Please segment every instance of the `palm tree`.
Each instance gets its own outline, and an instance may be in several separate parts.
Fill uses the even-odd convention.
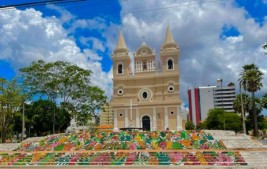
[[[267,109],[267,93],[265,93],[261,99],[261,103],[263,107],[263,108]]]
[[[242,95],[240,90],[240,94],[237,95],[236,98],[233,103],[233,109],[234,109],[236,113],[240,113],[242,118],[243,131],[245,135],[246,133],[246,126],[245,122],[246,118],[246,112],[249,112],[249,101],[250,99],[248,95],[243,93],[242,92]],[[241,91],[241,88],[240,89]]]
[[[262,85],[261,81],[263,78],[263,74],[255,64],[249,64],[243,66],[243,71],[240,73],[241,77],[239,80],[239,81],[242,85],[245,91],[251,92],[252,100],[253,119],[254,129],[254,135],[257,136],[258,136],[258,129],[257,116],[255,104],[255,92],[256,92],[261,89]]]
[[[234,109],[236,113],[240,113],[242,112],[242,108],[241,105],[242,107],[241,98],[241,94],[238,94],[236,97],[236,98],[233,103],[233,109]],[[249,99],[250,99],[248,95],[244,93],[242,93],[242,99],[245,113],[246,112],[250,111],[249,110],[248,107],[249,109]]]
[[[265,54],[267,54],[267,50],[266,52],[267,48],[267,43],[265,43],[262,47],[264,50],[265,48]]]

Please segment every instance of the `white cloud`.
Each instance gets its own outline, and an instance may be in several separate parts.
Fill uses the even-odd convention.
[[[123,30],[127,46],[131,53],[138,49],[143,40],[153,49],[155,48],[158,54],[164,38],[167,25],[170,25],[173,35],[180,48],[180,70],[181,96],[184,101],[187,101],[186,92],[187,88],[205,85],[215,85],[218,78],[224,78],[224,86],[229,82],[237,82],[243,65],[253,63],[257,64],[263,72],[267,72],[266,60],[267,56],[261,48],[262,44],[267,40],[267,27],[266,16],[265,21],[262,25],[258,23],[252,18],[250,18],[247,11],[243,8],[239,8],[234,4],[234,0],[224,1],[218,1],[211,3],[195,3],[201,1],[193,1],[181,0],[178,4],[177,0],[148,0],[144,1],[120,1],[121,7],[121,25],[115,24],[105,18],[98,17],[87,19],[78,19],[66,10],[52,5],[50,8],[56,10],[61,14],[61,18],[49,17],[43,17],[41,12],[32,9],[28,9],[24,11],[18,10],[8,10],[0,12],[0,31],[1,35],[0,42],[0,59],[9,61],[16,69],[27,65],[34,60],[41,59],[48,61],[62,60],[67,61],[88,69],[93,70],[92,83],[99,86],[106,91],[109,96],[112,94],[112,69],[108,72],[103,72],[101,66],[103,59],[99,53],[107,53],[110,55],[116,44],[119,30]],[[85,29],[91,31],[97,31],[101,35],[73,37],[67,35],[81,29]],[[221,34],[225,26],[230,27],[235,27],[241,35],[221,38]],[[267,78],[264,78],[264,87],[262,92],[267,92]],[[86,47],[82,50],[76,45],[76,40]],[[68,22],[70,26],[68,30],[64,29],[63,23]],[[140,12],[130,13],[130,11],[141,11],[146,9],[146,12]],[[171,7],[165,9],[162,7]]]
[[[97,18],[89,19],[79,19],[75,20],[70,29],[71,32],[75,31],[77,29],[87,29],[91,30],[96,29],[94,30],[102,31],[107,28],[106,21],[107,23],[107,21],[100,17],[95,17]]]
[[[84,36],[80,37],[80,40],[83,45],[88,46],[89,46],[88,43],[89,43],[93,44],[91,45],[93,49],[94,50],[104,52],[105,50],[104,42],[99,40],[99,39],[91,37],[82,37]]]
[[[60,15],[60,20],[63,22],[68,22],[76,18],[74,17],[76,16],[74,16],[67,10],[58,6],[51,4],[46,6],[48,7],[46,8],[51,9],[58,12]]]
[[[93,48],[87,48],[82,51],[71,37],[68,37],[68,31],[61,25],[66,21],[65,19],[61,20],[54,17],[42,17],[42,13],[33,9],[21,10],[13,9],[11,10],[3,10],[0,14],[0,32],[1,36],[0,41],[0,60],[5,60],[11,63],[11,64],[17,72],[19,68],[29,65],[33,61],[40,59],[47,61],[54,61],[61,60],[70,62],[83,68],[92,70],[93,74],[91,80],[92,84],[100,87],[105,90],[107,95],[111,95],[110,87],[112,83],[109,73],[103,72],[101,66],[101,62],[102,57],[97,54],[95,49],[103,51],[105,48],[101,42],[94,38],[89,38],[93,43]],[[69,18],[73,18],[70,15]]]
[[[130,50],[136,50],[141,44],[142,36],[145,36],[145,40],[149,46],[156,49],[158,54],[164,38],[167,25],[169,24],[175,39],[180,47],[180,70],[181,96],[184,101],[187,100],[186,91],[188,87],[195,87],[205,85],[216,85],[216,79],[220,78],[224,78],[224,85],[234,81],[236,84],[243,65],[253,63],[257,64],[265,73],[267,70],[266,57],[261,49],[262,44],[266,41],[267,35],[267,21],[262,26],[252,18],[248,17],[248,12],[243,8],[238,8],[234,1],[218,1],[215,3],[195,3],[199,1],[189,2],[183,1],[179,4],[174,0],[148,0],[143,2],[135,1],[122,1],[122,11],[128,11],[121,14],[122,20],[122,28],[126,38],[126,42]],[[221,38],[221,34],[224,26],[235,27],[240,32],[240,36]],[[267,77],[263,81],[264,87],[261,92],[267,92]],[[148,10],[145,12],[136,12],[130,13],[130,11],[136,11],[137,8],[140,11],[148,9],[162,9],[160,10]],[[176,6],[178,7],[164,9],[162,8]]]

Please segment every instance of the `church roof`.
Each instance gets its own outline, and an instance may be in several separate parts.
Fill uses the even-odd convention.
[[[127,53],[128,51],[128,49],[127,49],[123,34],[120,30],[119,37],[116,48],[115,47],[114,53]]]
[[[135,56],[140,55],[152,55],[150,54],[154,55],[155,54],[153,50],[144,42],[143,42],[137,51],[136,50]]]
[[[166,32],[165,40],[162,46],[163,49],[170,48],[177,48],[177,46],[176,42],[175,42],[171,31],[169,25],[168,26]]]
[[[169,26],[167,28],[165,40],[164,44],[171,43],[175,43],[174,39],[172,35],[172,33]]]

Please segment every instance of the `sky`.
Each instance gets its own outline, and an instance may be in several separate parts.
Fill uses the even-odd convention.
[[[261,46],[267,41],[267,0],[147,0],[143,1],[131,0],[89,0],[80,2],[19,8],[0,10],[0,76],[9,79],[20,77],[19,68],[27,66],[32,62],[41,59],[48,62],[60,60],[70,62],[83,68],[92,70],[93,74],[91,78],[92,85],[96,85],[103,89],[110,98],[112,94],[112,62],[111,55],[117,43],[119,31],[123,32],[126,44],[131,54],[137,50],[144,42],[159,54],[160,48],[164,40],[167,26],[169,25],[175,40],[179,46],[180,52],[179,58],[180,80],[180,95],[184,105],[187,105],[187,89],[207,85],[220,85],[216,82],[218,78],[223,79],[223,85],[233,82],[237,84],[243,65],[253,63],[257,65],[264,74],[262,90],[255,94],[260,97],[267,92],[267,56]],[[1,6],[26,2],[36,2],[36,0],[1,0]]]

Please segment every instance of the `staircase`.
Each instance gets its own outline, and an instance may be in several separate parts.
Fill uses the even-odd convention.
[[[225,145],[228,149],[258,149],[267,148],[267,144],[264,144],[258,140],[254,140],[249,137],[248,135],[242,134],[237,134],[237,135],[232,131],[214,130],[205,130],[205,132],[212,134],[213,138],[217,140],[222,140]]]
[[[3,143],[1,144],[0,145],[0,151],[11,151],[18,147],[20,144],[21,143]]]
[[[256,152],[255,150],[255,152],[251,151],[246,151],[248,152],[240,152],[240,153],[245,160],[247,164],[248,162],[248,166],[257,167],[257,168],[261,167],[263,168],[267,167],[267,151],[260,151]]]

